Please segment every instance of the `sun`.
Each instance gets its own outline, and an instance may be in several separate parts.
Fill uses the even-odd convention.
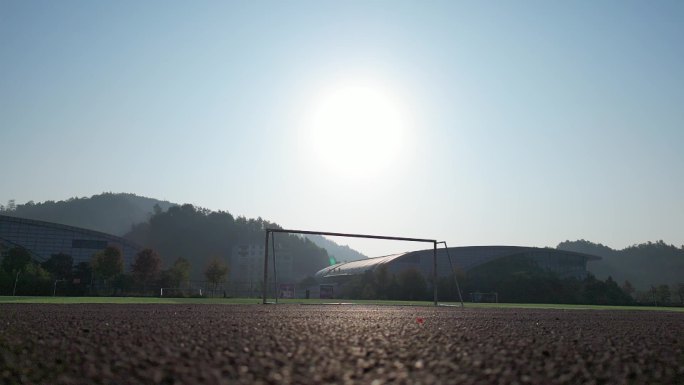
[[[318,161],[327,169],[343,175],[356,177],[369,176],[388,169],[400,155],[404,143],[406,127],[406,117],[397,101],[393,99],[391,94],[376,85],[366,84],[344,84],[331,88],[315,101],[310,123],[310,142]]]

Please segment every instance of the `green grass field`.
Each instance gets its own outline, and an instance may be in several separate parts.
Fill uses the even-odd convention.
[[[260,304],[262,300],[254,298],[167,298],[145,297],[48,297],[0,296],[0,304],[14,303],[33,304],[224,304],[228,305],[237,304]],[[552,304],[487,303],[466,303],[465,308],[518,308],[541,309],[588,310],[629,310],[662,311],[684,312],[684,307],[659,307],[637,306],[612,306],[590,305]],[[387,305],[412,306],[432,306],[432,301],[403,301],[369,300],[334,300],[308,299],[294,299],[290,300],[278,300],[282,304],[300,304],[304,305],[323,304]],[[460,306],[460,303],[442,303],[447,306]]]

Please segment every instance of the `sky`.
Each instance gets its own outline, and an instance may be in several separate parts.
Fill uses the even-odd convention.
[[[57,200],[109,192],[126,192],[271,220],[286,228],[427,238],[447,241],[449,245],[512,245],[552,247],[565,240],[585,239],[617,248],[657,240],[684,246],[684,3],[680,1],[327,1],[60,1],[0,0],[0,203]],[[334,239],[372,256],[422,248],[426,245],[372,240]]]

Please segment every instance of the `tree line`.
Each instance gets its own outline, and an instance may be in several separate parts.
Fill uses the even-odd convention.
[[[276,224],[259,218],[251,219],[242,216],[234,217],[228,212],[210,210],[187,204],[179,206],[172,206],[165,210],[163,206],[155,205],[147,220],[134,226],[124,237],[133,242],[155,251],[163,266],[172,267],[181,262],[194,268],[188,270],[188,280],[208,282],[210,290],[217,290],[224,282],[229,272],[228,263],[231,259],[235,247],[241,245],[263,245],[265,228],[281,228]],[[16,250],[11,252],[29,255],[27,264],[23,264],[20,273],[16,268],[0,269],[0,290],[4,293],[11,293],[13,288],[13,276],[15,270],[23,277],[18,282],[18,291],[26,294],[51,292],[50,287],[58,279],[57,288],[69,295],[82,295],[92,293],[96,286],[101,292],[116,291],[146,290],[155,280],[148,279],[143,282],[137,273],[121,271],[114,263],[110,268],[114,273],[97,268],[101,263],[92,261],[78,264],[69,269],[69,274],[52,271],[53,266],[66,266],[71,257],[66,255],[52,255],[45,263],[31,259],[29,251],[21,252]],[[293,280],[297,281],[316,272],[330,263],[327,252],[308,239],[294,235],[278,234],[275,239],[279,247],[293,255]],[[19,206],[24,212],[36,206],[61,208],[66,204],[89,204],[102,201],[113,202],[120,198],[120,194],[103,194],[97,198],[76,199],[54,205],[49,202],[39,205],[28,204]],[[158,287],[174,288],[178,286],[172,276],[168,278],[163,269],[158,275]],[[15,213],[19,211],[13,201],[4,208]],[[213,273],[207,276],[206,269],[210,267]],[[100,257],[105,261],[111,261],[110,257]],[[33,286],[22,287],[33,281]],[[108,250],[107,255],[114,253]]]
[[[621,285],[611,277],[601,280],[589,273],[585,279],[563,278],[539,267],[533,259],[519,255],[499,259],[476,267],[467,272],[457,271],[450,275],[439,277],[437,284],[439,301],[458,301],[457,279],[465,301],[469,301],[471,293],[498,293],[498,302],[519,303],[553,303],[609,305],[635,305],[684,306],[684,282],[674,286],[662,285],[653,288],[644,294],[635,291],[628,280]],[[356,277],[341,287],[341,298],[358,299],[405,300],[433,300],[433,295],[431,278],[426,278],[416,269],[404,270],[396,274],[390,274],[385,266],[381,266]]]
[[[43,262],[37,261],[27,249],[18,246],[3,250],[0,265],[0,295],[106,295],[157,295],[160,287],[173,288],[181,288],[189,282],[192,265],[186,258],[178,257],[166,269],[162,268],[162,260],[157,252],[151,249],[144,249],[137,253],[129,271],[125,271],[125,263],[120,249],[114,246],[109,246],[93,255],[91,261],[74,264],[72,256],[62,253],[54,254]],[[218,258],[213,258],[202,272],[209,286],[214,289],[224,282],[228,271],[228,266]]]
[[[169,262],[178,256],[183,256],[203,266],[205,260],[218,253],[226,253],[236,244],[256,243],[262,245],[262,234],[248,235],[252,230],[261,228],[265,225],[276,227],[277,225],[259,218],[249,219],[239,216],[235,217],[226,211],[212,211],[189,205],[180,205],[169,202],[127,193],[104,193],[81,198],[76,197],[61,201],[29,202],[18,204],[12,199],[5,205],[0,204],[0,214],[57,223],[99,231],[128,238],[146,247],[150,247],[158,251],[164,259],[169,258]],[[279,243],[288,243],[297,251],[298,261],[307,259],[315,265],[325,267],[328,260],[323,256],[320,248],[296,238],[287,238],[283,235],[277,237]],[[324,237],[310,236],[309,239],[315,244],[323,248],[340,260],[354,260],[366,257],[346,246],[340,246]],[[184,228],[182,223],[172,223],[185,220],[202,227],[202,231],[193,231]],[[172,254],[177,250],[179,235],[187,247],[176,255]],[[308,268],[301,263],[297,272],[300,277],[306,276]],[[165,216],[157,215],[176,206],[180,207]],[[203,256],[205,249],[210,249],[211,253]],[[199,272],[195,271],[196,279],[201,279]],[[150,224],[150,218],[158,217]]]
[[[121,251],[116,247],[110,246],[92,256],[91,261],[74,264],[71,256],[63,253],[55,254],[43,262],[36,261],[28,250],[21,247],[13,247],[2,251],[0,266],[0,295],[145,295],[157,295],[160,288],[181,288],[189,282],[192,269],[190,261],[181,257],[175,259],[164,269],[162,259],[156,251],[148,248],[137,253],[129,271],[125,271],[125,265]],[[466,301],[470,293],[497,292],[499,302],[536,303],[564,303],[568,304],[684,306],[684,282],[672,287],[665,285],[654,286],[647,292],[637,292],[628,280],[621,285],[610,277],[602,281],[590,274],[585,279],[563,278],[542,269],[530,258],[518,255],[498,259],[474,268],[466,273],[458,271],[447,277],[440,277],[437,283],[440,301],[458,301],[456,278]],[[341,287],[340,297],[354,299],[397,300],[432,300],[432,282],[416,269],[407,269],[395,274],[389,272],[385,265],[355,277]],[[212,295],[216,294],[225,282],[229,268],[221,259],[214,257],[203,269],[202,274]],[[309,286],[317,284],[313,278],[302,280]]]
[[[682,283],[682,277],[684,270],[684,245],[677,247],[660,240],[656,242],[649,242],[633,245],[620,250],[616,250],[601,244],[583,240],[561,242],[557,247],[557,249],[584,253],[599,256],[601,260],[587,262],[587,269],[598,278],[604,280],[610,277],[624,286],[624,282],[628,281],[635,291],[634,296],[640,298],[653,296],[653,287],[663,292],[666,285],[671,293],[676,293],[675,287]]]
[[[213,211],[188,204],[172,207],[165,211],[157,206],[148,221],[136,225],[124,237],[138,244],[157,250],[165,262],[169,263],[179,257],[187,258],[195,266],[207,266],[212,258],[218,257],[229,261],[235,248],[241,245],[264,245],[265,228],[282,228],[275,223],[260,218],[250,219],[241,216],[235,217],[226,211]],[[313,274],[330,264],[327,251],[306,238],[297,235],[277,234],[275,240],[279,247],[286,250],[293,255],[293,280],[298,281]],[[201,271],[195,271],[191,274],[192,279],[199,280],[203,279]]]
[[[132,224],[148,220],[155,204],[164,210],[174,205],[171,202],[148,198],[126,193],[103,193],[89,197],[75,197],[60,201],[51,201],[37,202],[29,201],[23,204],[18,204],[13,200],[8,201],[6,205],[0,204],[0,214],[30,219],[59,223],[121,236],[131,229]]]

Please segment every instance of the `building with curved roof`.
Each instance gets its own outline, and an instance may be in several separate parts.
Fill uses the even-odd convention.
[[[113,235],[91,230],[49,222],[2,215],[0,215],[0,244],[5,249],[19,246],[28,250],[37,261],[44,261],[48,259],[54,254],[62,253],[70,255],[73,259],[75,264],[82,262],[89,262],[94,254],[110,246],[118,247],[121,251],[126,268],[130,266],[136,254],[142,249],[137,245],[125,239]]]
[[[588,261],[601,259],[600,257],[579,253],[547,248],[508,246],[469,246],[467,247],[451,247],[447,250],[443,248],[437,250],[437,272],[439,277],[449,276],[454,269],[466,272],[476,267],[505,257],[522,256],[532,259],[537,265],[545,270],[556,273],[559,277],[585,278],[587,274],[586,265]],[[385,266],[390,274],[395,274],[412,268],[422,272],[425,277],[431,277],[433,269],[433,249],[396,254],[356,261],[340,263],[327,267],[317,272],[315,276],[320,283],[343,283],[352,277],[363,274],[368,271],[373,271],[381,266]]]

